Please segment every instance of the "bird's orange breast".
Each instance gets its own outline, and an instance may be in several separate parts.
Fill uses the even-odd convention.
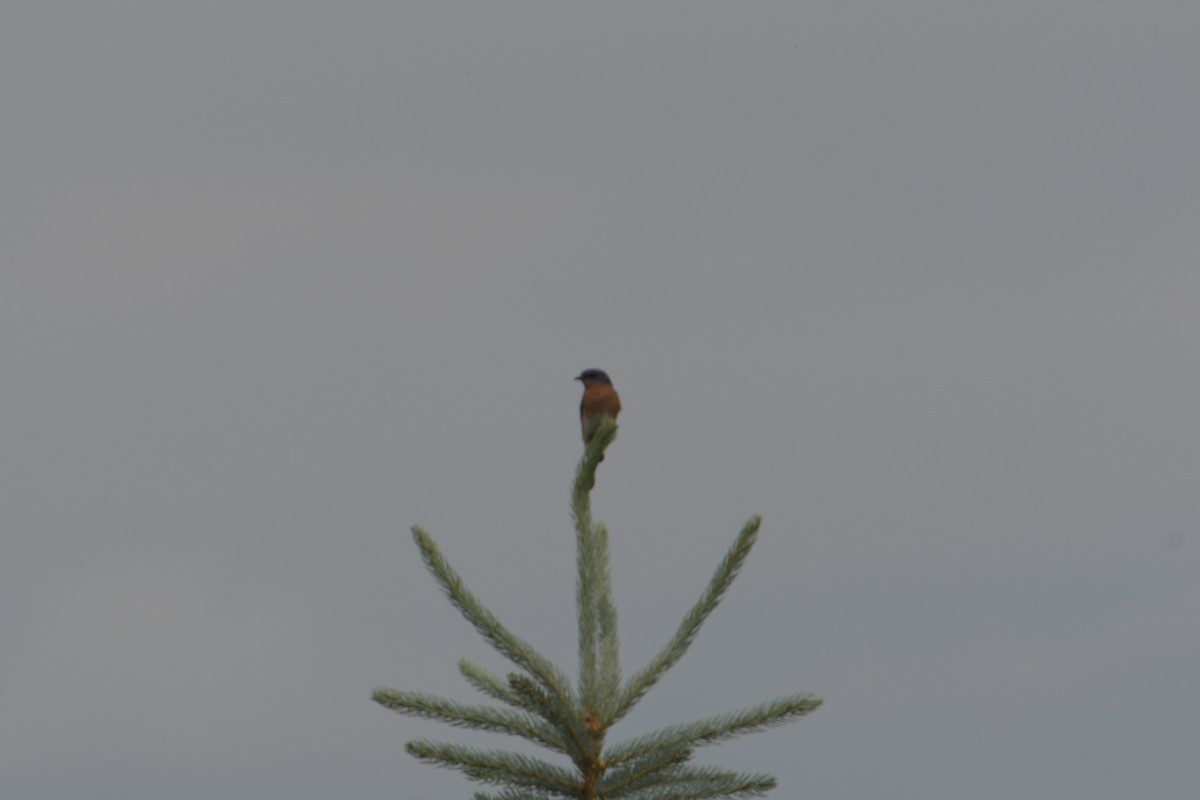
[[[610,385],[596,384],[585,388],[581,402],[580,412],[583,419],[596,416],[607,416],[615,419],[621,409],[620,399],[616,391]]]

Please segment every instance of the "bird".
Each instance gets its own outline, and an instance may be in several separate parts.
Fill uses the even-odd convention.
[[[582,436],[585,445],[589,442],[605,419],[615,420],[621,409],[620,399],[607,373],[599,369],[586,369],[574,379],[581,381],[584,388],[580,406],[580,413]]]

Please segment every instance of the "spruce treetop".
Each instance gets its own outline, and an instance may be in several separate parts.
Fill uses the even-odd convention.
[[[422,693],[381,688],[374,691],[373,700],[401,714],[439,720],[449,725],[519,736],[567,759],[567,765],[508,751],[482,749],[420,739],[408,742],[406,751],[420,760],[458,771],[479,782],[498,787],[498,792],[476,792],[474,800],[689,800],[693,798],[736,798],[762,795],[777,785],[774,777],[689,764],[696,748],[792,721],[820,707],[822,699],[806,692],[793,694],[738,711],[666,727],[631,740],[608,745],[609,732],[685,653],[734,580],[756,541],[762,518],[753,515],[740,531],[694,606],[687,612],[674,635],[647,664],[624,680],[621,671],[616,610],[612,599],[607,528],[591,516],[590,495],[598,465],[617,434],[615,419],[605,419],[594,431],[576,470],[570,502],[578,549],[577,584],[579,671],[577,684],[526,641],[512,632],[469,590],[426,531],[415,525],[411,531],[425,564],[449,600],[478,632],[518,669],[501,677],[463,658],[458,669],[469,684],[500,705],[473,705]]]

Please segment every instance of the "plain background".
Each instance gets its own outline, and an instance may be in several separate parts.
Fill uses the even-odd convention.
[[[594,509],[610,527],[627,673],[666,641],[749,514],[764,514],[762,537],[743,574],[685,659],[613,735],[614,740],[807,689],[827,704],[796,724],[700,751],[704,762],[779,776],[778,798],[951,800],[1189,798],[1200,785],[1200,456],[1200,46],[1200,6],[1193,2],[1059,0],[766,3],[148,2],[9,2],[0,14],[0,510],[0,792],[15,800],[469,797],[475,785],[406,757],[403,742],[425,736],[500,748],[512,742],[397,716],[369,702],[376,685],[476,698],[454,669],[463,655],[501,672],[506,666],[439,595],[406,531],[424,524],[474,590],[518,632],[574,672],[574,545],[566,507],[578,443],[578,371],[608,369],[625,401],[621,432],[600,472]]]

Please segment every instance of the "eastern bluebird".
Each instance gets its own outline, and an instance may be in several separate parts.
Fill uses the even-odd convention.
[[[620,399],[609,377],[604,371],[597,369],[587,369],[575,378],[583,383],[584,389],[580,406],[582,436],[585,444],[589,442],[604,419],[615,420],[621,409]]]

